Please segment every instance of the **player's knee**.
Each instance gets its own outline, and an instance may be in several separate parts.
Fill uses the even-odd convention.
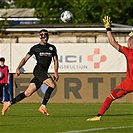
[[[30,97],[32,94],[33,93],[26,92],[24,93],[26,97]]]
[[[110,93],[110,97],[113,99],[117,99],[125,95],[126,93],[127,92],[123,90],[118,88],[119,89],[115,89]]]
[[[117,91],[113,91],[110,93],[110,97],[114,100],[118,98],[118,96],[116,92]]]
[[[56,87],[55,83],[54,83],[49,86],[54,89]]]

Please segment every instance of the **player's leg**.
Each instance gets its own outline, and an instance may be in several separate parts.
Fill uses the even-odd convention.
[[[48,89],[46,91],[42,104],[46,105],[49,99],[51,94],[55,87],[55,84],[52,78],[50,78],[46,79],[43,83],[45,83],[48,87]]]
[[[31,96],[36,90],[36,85],[34,83],[30,83],[28,87],[25,92],[23,92],[19,94],[14,98],[10,101],[6,102],[4,102],[2,111],[2,115],[5,115],[6,112],[10,106],[22,100],[27,97]]]
[[[114,88],[112,92],[110,94],[106,99],[102,105],[99,111],[97,116],[102,116],[110,106],[112,102],[113,101],[119,98],[120,98],[128,93],[133,92],[133,86],[132,82],[128,81],[129,80],[124,80],[121,84]]]
[[[42,113],[44,114],[45,112],[48,117],[49,115],[49,114],[47,110],[46,105],[48,102],[53,91],[55,87],[55,84],[52,78],[49,78],[43,81],[45,82],[42,82],[48,86],[48,87],[46,91],[43,99],[42,104],[39,108],[38,110]]]
[[[5,85],[5,91],[7,95],[7,101],[10,101],[11,99],[10,92],[8,86],[9,85]]]
[[[106,99],[102,105],[98,113],[98,116],[102,116],[106,111],[106,109],[107,111],[113,101],[125,95],[126,94],[128,93],[124,90],[119,88],[115,88]]]
[[[36,90],[36,87],[34,83],[30,83],[27,89],[23,92],[18,95],[10,101],[11,105],[12,105],[22,100],[27,97],[31,96]]]
[[[3,103],[3,85],[0,85],[0,103]]]
[[[87,119],[87,121],[100,121],[102,116],[108,109],[113,101],[127,94],[128,93],[124,90],[119,87],[121,86],[118,86],[115,88],[114,89],[110,94],[105,100],[100,108],[99,112],[98,112],[97,116],[96,116],[92,118]]]

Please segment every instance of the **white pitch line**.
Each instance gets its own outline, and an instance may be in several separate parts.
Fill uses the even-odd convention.
[[[75,130],[71,131],[61,132],[59,133],[79,133],[87,132],[91,131],[89,132],[94,131],[106,130],[111,129],[120,129],[133,128],[133,126],[123,126],[121,127],[113,127],[99,128],[94,128],[82,130]]]

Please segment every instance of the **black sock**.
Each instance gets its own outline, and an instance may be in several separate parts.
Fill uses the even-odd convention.
[[[55,88],[49,87],[48,88],[46,91],[42,104],[45,105],[46,105],[49,99],[51,94],[54,89]]]
[[[22,93],[21,93],[15,97],[15,98],[11,100],[11,105],[12,105],[22,100],[26,97],[23,91]]]
[[[101,114],[97,114],[97,116],[103,116]]]

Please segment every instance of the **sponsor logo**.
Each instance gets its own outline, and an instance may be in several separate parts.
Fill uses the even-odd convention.
[[[50,48],[48,49],[52,51],[54,49],[52,47],[48,47]]]
[[[104,55],[101,55],[100,53],[100,49],[99,48],[95,48],[94,51],[95,52],[91,55],[88,55],[87,60],[90,62],[94,62],[94,68],[100,68],[100,65],[101,63],[106,61],[107,59],[108,58]],[[101,60],[98,61],[94,61],[94,57],[97,55],[99,55],[99,59]]]
[[[52,53],[44,52],[40,52],[39,55],[41,56],[45,56],[52,57]]]

